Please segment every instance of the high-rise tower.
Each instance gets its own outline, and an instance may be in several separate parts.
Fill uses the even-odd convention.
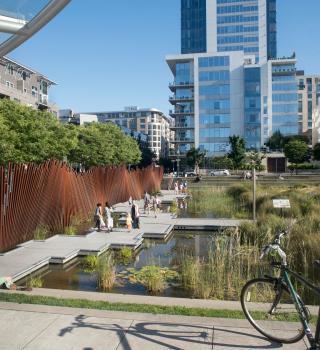
[[[276,0],[181,0],[181,54],[192,53],[242,51],[244,54],[255,55],[257,62],[264,62],[268,59],[277,57],[276,33]]]

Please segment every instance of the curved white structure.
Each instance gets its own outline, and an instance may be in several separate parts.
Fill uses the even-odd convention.
[[[17,5],[16,9],[12,8],[15,0],[11,0],[9,6],[9,11],[5,6],[6,1],[3,6],[0,2],[0,57],[5,55],[20,45],[38,31],[62,10],[71,0],[48,0],[46,4],[39,9],[34,14],[28,7],[24,7],[22,11],[18,1],[16,1]],[[35,0],[29,0],[30,6],[34,6],[30,4]],[[1,43],[1,37],[4,38]]]

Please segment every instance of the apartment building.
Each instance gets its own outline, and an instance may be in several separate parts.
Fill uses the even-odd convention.
[[[307,75],[302,71],[297,71],[298,87],[298,102],[299,124],[299,133],[307,136],[312,140],[312,144],[318,143],[313,140],[313,129],[316,123],[317,123],[316,119],[318,118],[319,110],[320,86],[320,75]]]
[[[172,125],[172,119],[164,114],[164,113],[154,108],[139,108],[135,106],[131,106],[129,107],[125,107],[124,110],[118,111],[96,112],[85,112],[85,114],[92,114],[97,116],[99,122],[112,122],[133,132],[139,132],[147,135],[149,148],[156,154],[157,158],[162,157],[168,157],[169,153],[170,145],[172,138],[172,132],[170,128]]]
[[[54,103],[50,103],[49,98],[49,90],[51,86],[56,85],[56,83],[46,77],[42,74],[19,63],[6,57],[0,57],[0,99],[9,99],[40,110],[46,110],[58,115],[58,107]]]

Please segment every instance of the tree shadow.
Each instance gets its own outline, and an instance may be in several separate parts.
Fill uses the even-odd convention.
[[[130,337],[134,337],[143,341],[151,343],[154,345],[162,346],[166,349],[177,350],[185,350],[186,345],[195,347],[208,345],[208,349],[213,349],[218,346],[225,347],[229,349],[233,348],[252,349],[271,349],[282,348],[281,344],[269,340],[261,336],[250,333],[230,329],[200,325],[194,325],[182,323],[146,322],[132,322],[128,328],[116,323],[107,324],[96,322],[88,322],[93,316],[77,315],[71,325],[61,329],[58,335],[63,338],[67,333],[71,333],[76,329],[87,328],[115,332],[123,349],[126,350],[136,350],[129,344]],[[220,338],[226,339],[222,342],[215,342],[215,332],[220,331]],[[247,338],[260,340],[260,345],[250,345]],[[227,341],[231,337],[237,340],[237,344],[233,344]],[[180,341],[182,346],[185,344],[185,347],[180,347],[171,343],[176,343]],[[82,349],[87,350],[91,349],[89,346]],[[266,344],[261,344],[262,339]],[[221,335],[222,332],[226,335]]]

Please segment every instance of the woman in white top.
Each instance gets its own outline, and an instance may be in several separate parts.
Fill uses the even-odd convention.
[[[109,232],[112,231],[113,227],[113,220],[112,215],[113,209],[110,205],[109,202],[106,202],[105,205],[105,213],[106,225],[107,229]]]

